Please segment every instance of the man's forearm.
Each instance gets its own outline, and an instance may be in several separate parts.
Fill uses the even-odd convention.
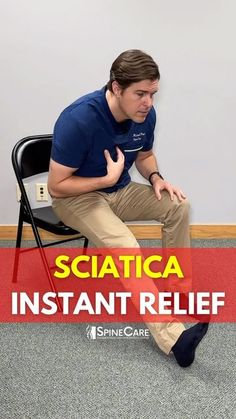
[[[153,172],[158,171],[158,167],[156,159],[154,155],[152,154],[144,158],[138,158],[135,163],[137,168],[139,172],[145,179],[149,179],[150,174]]]
[[[86,177],[72,176],[59,182],[54,182],[49,178],[48,184],[48,188],[49,192],[52,197],[61,198],[80,195],[86,193],[105,188],[111,186],[111,182],[109,182],[108,176],[90,178]]]

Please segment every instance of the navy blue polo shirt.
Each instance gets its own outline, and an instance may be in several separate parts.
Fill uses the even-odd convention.
[[[136,158],[139,151],[147,151],[152,148],[154,137],[154,131],[156,120],[156,115],[153,107],[143,123],[136,123],[130,120],[119,123],[114,119],[107,102],[105,95],[106,87],[102,89],[86,95],[80,98],[65,109],[61,114],[55,124],[51,156],[53,160],[67,167],[78,168],[74,174],[83,177],[98,177],[105,176],[107,172],[106,168],[107,164],[104,155],[104,150],[107,149],[110,153],[114,161],[116,160],[116,146],[118,146],[125,155],[125,162],[124,169],[117,183],[111,187],[100,190],[107,192],[113,192],[127,185],[131,179],[128,172]]]

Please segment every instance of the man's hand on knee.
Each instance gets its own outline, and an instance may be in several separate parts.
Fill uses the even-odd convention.
[[[158,177],[155,177],[153,180],[153,188],[156,196],[158,200],[161,200],[161,191],[166,190],[168,191],[171,200],[174,200],[174,195],[176,195],[179,200],[179,201],[183,201],[186,197],[186,196],[180,188],[174,186],[168,182]]]

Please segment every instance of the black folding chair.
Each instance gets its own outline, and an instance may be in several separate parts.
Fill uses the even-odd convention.
[[[50,267],[43,249],[46,247],[53,246],[80,238],[84,239],[83,250],[85,254],[88,244],[88,239],[77,231],[65,225],[62,221],[58,219],[51,206],[47,206],[39,208],[32,208],[24,186],[24,180],[36,175],[48,172],[52,142],[52,135],[36,135],[23,138],[14,146],[12,153],[12,163],[19,186],[21,194],[19,217],[16,244],[16,250],[13,273],[13,282],[17,282],[17,276],[21,244],[23,228],[23,222],[27,223],[31,225],[36,243],[36,248],[39,248],[40,253],[45,270],[47,274],[52,291],[56,292],[55,287],[50,270]],[[64,236],[61,240],[54,240],[44,244],[39,229],[42,229],[57,235]],[[57,299],[58,308],[61,309],[60,301]],[[67,238],[65,236],[71,236]]]

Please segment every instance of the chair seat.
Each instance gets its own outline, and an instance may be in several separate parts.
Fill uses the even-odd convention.
[[[46,230],[52,233],[60,235],[78,235],[80,234],[82,236],[79,232],[67,226],[61,221],[58,218],[54,212],[51,206],[46,206],[44,207],[32,209],[33,214],[35,223],[38,227]],[[29,216],[26,214],[24,214],[24,221],[29,223],[31,224]]]

